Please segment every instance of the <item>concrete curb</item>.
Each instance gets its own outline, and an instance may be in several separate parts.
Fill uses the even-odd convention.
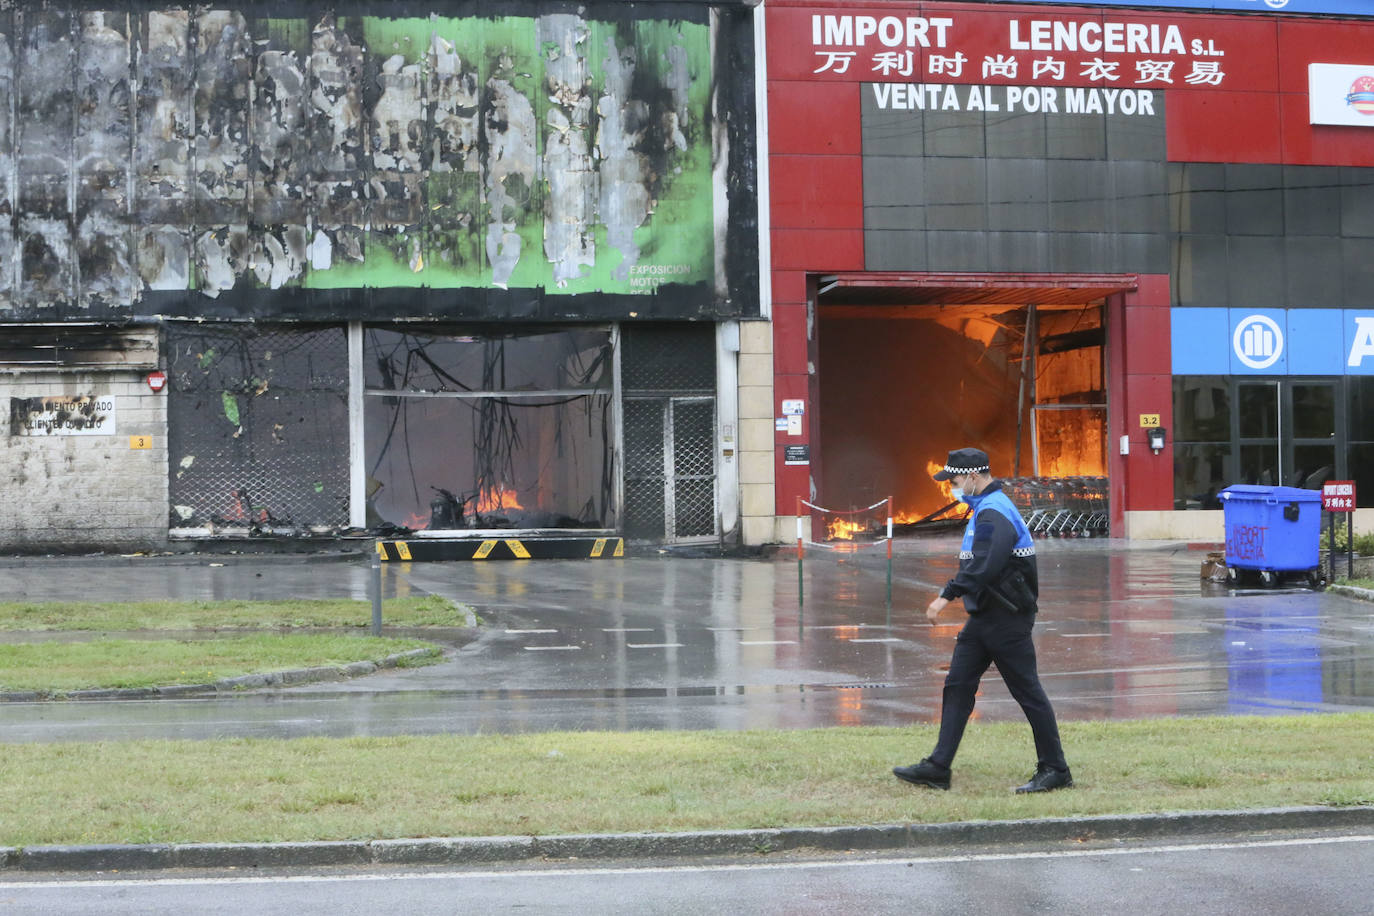
[[[125,871],[182,868],[246,868],[381,865],[466,865],[546,859],[647,859],[759,854],[800,850],[837,851],[916,850],[947,847],[1193,836],[1266,831],[1374,827],[1374,805],[1340,808],[1314,806],[1285,808],[950,823],[712,831],[654,834],[611,834],[403,839],[291,843],[99,845],[0,847],[0,871]]]
[[[369,675],[379,670],[399,667],[407,661],[443,655],[443,648],[420,648],[390,655],[376,661],[360,661],[338,666],[325,666],[237,676],[209,683],[137,688],[98,688],[56,693],[41,691],[0,691],[0,702],[72,701],[118,699],[161,699],[190,697],[268,687],[289,686],[333,680],[342,680]]]
[[[366,564],[372,553],[371,541],[367,541],[362,546],[318,551],[271,550],[232,552],[183,551],[179,552],[155,552],[128,554],[102,553],[52,554],[9,554],[0,556],[0,568],[36,568],[74,566],[87,568],[94,566],[156,566],[175,567],[194,566],[295,565],[305,563],[328,563],[353,562]]]
[[[1334,585],[1327,585],[1327,591],[1367,601],[1374,601],[1374,590],[1367,589],[1348,585]]]

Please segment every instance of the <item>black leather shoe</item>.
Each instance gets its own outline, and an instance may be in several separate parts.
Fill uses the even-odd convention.
[[[939,765],[926,758],[914,765],[894,767],[892,772],[898,778],[911,784],[944,790],[948,790],[950,786],[950,769]]]
[[[1016,788],[1015,793],[1020,794],[1044,792],[1073,786],[1073,781],[1069,769],[1060,770],[1044,765],[1040,765],[1029,782]]]

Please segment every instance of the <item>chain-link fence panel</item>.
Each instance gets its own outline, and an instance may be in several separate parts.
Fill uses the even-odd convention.
[[[631,399],[624,400],[623,411],[625,454],[625,535],[632,538],[659,539],[665,537],[666,499],[664,459],[664,413],[667,403],[660,399]]]
[[[246,527],[255,530],[327,531],[345,527],[349,521],[349,448],[347,333],[343,327],[294,327],[173,324],[167,330],[169,385],[168,418],[171,528]]]
[[[622,328],[622,389],[628,393],[713,394],[716,386],[715,345],[715,325],[710,323],[684,323],[680,324],[629,325]]]
[[[709,536],[716,534],[714,450],[714,400],[694,401],[674,400],[672,404],[673,421],[674,497],[674,530],[677,537]]]

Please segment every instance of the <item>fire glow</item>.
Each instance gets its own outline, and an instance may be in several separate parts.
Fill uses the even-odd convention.
[[[952,492],[952,484],[948,481],[934,481],[932,476],[943,468],[943,464],[935,461],[927,461],[925,468],[926,474],[931,477],[941,493],[941,503],[938,512],[933,517],[929,511],[913,510],[902,510],[894,512],[894,524],[905,525],[940,518],[951,517],[951,513],[957,512],[959,508]]]
[[[831,540],[853,540],[855,535],[865,529],[865,525],[860,522],[852,522],[842,518],[835,518],[827,524],[827,537]]]
[[[462,506],[466,508],[465,517],[457,520],[462,527],[483,527],[483,516],[498,516],[511,510],[523,510],[515,490],[503,487],[497,487],[488,492],[463,501]],[[413,531],[417,531],[429,529],[433,520],[432,516],[412,512],[404,523],[405,527]]]
[[[473,506],[473,512],[477,515],[492,514],[512,509],[521,510],[525,508],[520,504],[516,491],[502,487],[478,494],[476,501]]]
[[[224,518],[230,521],[239,521],[250,522],[254,521],[267,522],[269,518],[269,514],[265,508],[259,510],[255,519],[251,506],[247,505],[247,492],[241,489],[233,492],[230,510],[226,512]]]
[[[861,533],[872,531],[875,540],[880,539],[886,531],[886,515],[855,521],[847,517],[835,517],[826,523],[826,536],[828,540],[852,541]],[[878,510],[881,514],[885,509],[892,513],[893,523],[897,525],[911,524],[941,518],[951,517],[951,513],[958,512],[957,500],[953,497],[951,484],[947,481],[934,481],[941,493],[942,504],[933,516],[929,511],[913,510],[898,510],[886,504]],[[927,476],[932,476],[944,466],[940,462],[928,461],[925,469]]]

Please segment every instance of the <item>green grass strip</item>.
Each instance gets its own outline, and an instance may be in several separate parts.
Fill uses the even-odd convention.
[[[433,645],[419,640],[312,634],[295,635],[255,634],[196,640],[145,640],[99,639],[83,642],[38,642],[0,644],[0,690],[60,693],[89,688],[124,688],[208,683],[241,675],[320,666],[336,666],[364,660],[376,661],[387,656]]]
[[[123,631],[146,630],[183,630],[203,628],[366,627],[372,622],[371,602],[358,600],[321,600],[242,601],[236,600],[123,602],[0,602],[0,630],[21,631],[67,630]],[[383,623],[387,626],[468,626],[474,622],[473,609],[434,595],[384,600]]]
[[[934,726],[735,732],[549,733],[510,736],[111,742],[0,746],[0,845],[300,841],[446,836],[535,835],[967,821],[1307,805],[1374,804],[1374,713],[1283,717],[1242,717],[1062,723],[1062,733],[1078,787],[1040,796],[1015,796],[1010,789],[1030,775],[1035,761],[1026,725],[976,723],[964,740],[949,793],[913,788],[890,776],[890,767],[920,759],[934,742]]]

